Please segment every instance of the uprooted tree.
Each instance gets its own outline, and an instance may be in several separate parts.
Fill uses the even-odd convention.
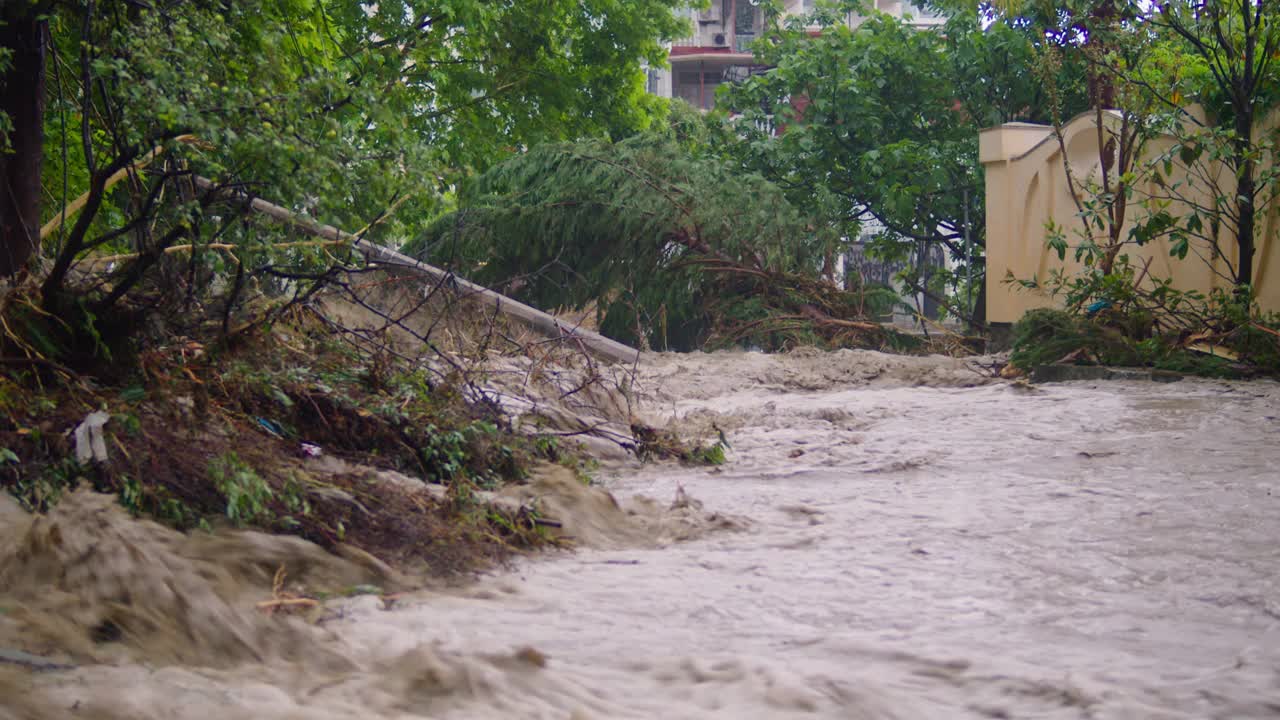
[[[777,348],[801,342],[876,345],[886,342],[886,331],[866,318],[894,301],[887,291],[842,290],[818,276],[831,229],[818,226],[794,207],[777,187],[720,159],[687,152],[670,133],[650,132],[616,143],[589,141],[540,147],[494,168],[464,190],[458,210],[440,218],[407,249],[423,258],[441,262],[535,304],[550,307],[596,307],[604,334],[657,349],[681,349],[741,343]]]

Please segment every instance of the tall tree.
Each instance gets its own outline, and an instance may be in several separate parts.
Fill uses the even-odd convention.
[[[48,30],[45,3],[28,0],[17,0],[0,5],[0,135],[0,278],[9,276],[24,268],[39,245],[40,197],[45,95],[44,91]]]
[[[1236,238],[1238,257],[1235,280],[1237,285],[1252,284],[1257,241],[1259,200],[1268,183],[1259,183],[1259,163],[1265,154],[1256,139],[1258,121],[1280,100],[1280,4],[1267,0],[1171,0],[1154,4],[1150,22],[1181,37],[1207,67],[1213,84],[1203,98],[1207,107],[1228,131],[1226,152],[1219,154],[1232,172],[1235,181],[1230,203],[1234,205],[1234,212],[1230,214]]]
[[[942,38],[936,34],[919,32],[889,17],[872,17],[855,30],[835,23],[813,38],[802,26],[780,30],[776,41],[756,50],[771,69],[729,89],[726,100],[732,109],[742,112],[748,122],[740,123],[748,141],[732,150],[743,153],[743,162],[803,197],[827,196],[835,220],[850,228],[869,218],[880,222],[895,236],[910,240],[956,242],[963,236],[961,203],[956,190],[968,187],[975,202],[979,195],[975,168],[976,145],[966,118],[958,111]]]
[[[1084,63],[1090,104],[1101,109],[1117,108],[1116,79],[1100,59],[1113,49],[1116,34],[1131,31],[1125,26],[1140,14],[1140,5],[1130,0],[997,0],[987,6],[1007,19],[1024,26],[1033,32],[1039,45],[1058,47],[1073,47],[1095,62]]]
[[[943,246],[959,260],[981,260],[966,253],[966,237],[979,249],[983,243],[985,207],[981,169],[977,161],[977,130],[1006,121],[1044,119],[1047,108],[1042,86],[1032,79],[1032,43],[1021,30],[1000,22],[984,29],[974,8],[955,8],[943,33],[922,31],[889,16],[874,15],[853,30],[845,25],[840,14],[820,11],[815,17],[785,24],[755,50],[769,69],[726,91],[726,103],[748,121],[737,124],[742,140],[727,147],[742,165],[781,185],[798,207],[817,208],[839,237],[856,238],[861,225],[870,222],[882,227],[872,248],[881,257],[900,259],[922,247]],[[1063,87],[1073,88],[1068,68],[1064,70]],[[826,23],[815,36],[813,22]]]

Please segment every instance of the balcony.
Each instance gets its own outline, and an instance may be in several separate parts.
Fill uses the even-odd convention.
[[[722,29],[718,26],[707,26],[699,28],[693,36],[677,40],[672,43],[672,47],[722,48],[726,50],[732,47],[734,38],[732,31]]]
[[[697,48],[702,53],[725,53],[740,54],[749,53],[749,46],[759,35],[764,23],[764,16],[756,0],[711,0],[708,7],[698,10],[689,11],[688,17],[693,21],[693,33],[690,37],[679,39],[672,43],[673,55],[688,55],[689,50],[680,53],[679,49]]]
[[[690,37],[676,40],[672,42],[672,47],[705,47],[706,45],[698,35]]]

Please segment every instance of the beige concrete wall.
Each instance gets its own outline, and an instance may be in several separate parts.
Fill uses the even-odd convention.
[[[987,317],[989,322],[1016,322],[1028,309],[1054,306],[1059,303],[1042,291],[1030,290],[1004,282],[1010,271],[1016,278],[1045,280],[1054,268],[1064,268],[1069,272],[1081,269],[1069,249],[1065,263],[1046,244],[1046,223],[1051,219],[1066,230],[1068,245],[1073,248],[1080,243],[1083,226],[1069,189],[1063,159],[1063,146],[1074,178],[1084,179],[1099,172],[1098,132],[1093,113],[1086,113],[1065,124],[1061,146],[1051,127],[1012,122],[980,132],[979,156],[986,174],[987,246]],[[1221,243],[1227,260],[1207,261],[1207,246],[1193,242],[1191,251],[1183,261],[1169,255],[1169,243],[1163,239],[1140,247],[1128,244],[1123,251],[1139,269],[1149,257],[1151,276],[1173,279],[1176,288],[1208,293],[1214,287],[1230,287],[1229,272],[1237,257],[1233,239]],[[1259,292],[1259,304],[1266,310],[1280,312],[1280,255],[1278,203],[1270,203],[1259,220],[1258,246],[1255,257],[1254,284]],[[1142,210],[1138,203],[1145,193],[1156,193],[1156,187],[1137,187],[1122,235],[1126,237]],[[1172,138],[1150,144],[1145,155],[1153,156],[1170,145]],[[1118,124],[1118,117],[1108,114],[1103,122]],[[1222,173],[1224,185],[1231,180],[1228,173]]]

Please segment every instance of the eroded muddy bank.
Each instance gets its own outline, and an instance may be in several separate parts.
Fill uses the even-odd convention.
[[[889,358],[861,352],[774,357],[740,354],[645,358],[645,386],[684,427],[722,427],[733,446],[730,465],[718,470],[620,469],[608,484],[619,498],[648,498],[621,510],[591,501],[567,503],[589,526],[606,533],[590,547],[529,562],[469,587],[400,597],[392,603],[366,596],[335,605],[325,622],[302,631],[313,645],[219,668],[122,661],[53,673],[0,669],[5,698],[23,698],[15,716],[61,717],[75,705],[97,717],[141,717],[750,718],[797,717],[884,718],[1259,718],[1280,716],[1280,454],[1272,440],[1280,413],[1280,390],[1274,383],[1074,384],[1029,388],[993,383],[958,361]],[[625,519],[628,507],[638,513],[627,535],[607,532]],[[655,544],[645,532],[685,542]]]

